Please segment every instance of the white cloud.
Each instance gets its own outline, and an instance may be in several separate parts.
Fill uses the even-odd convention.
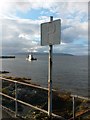
[[[8,20],[10,19],[6,20],[8,19],[4,20],[6,19],[3,20],[2,29],[2,33],[3,45],[3,49],[4,49],[9,52],[13,52],[11,51],[15,50],[15,52],[22,51],[24,47],[24,51],[26,47],[28,50],[29,48],[37,46],[39,41],[36,39],[38,39],[38,35],[37,37],[39,26],[37,24],[31,25],[33,24],[28,24],[28,25],[24,23],[22,24],[23,23],[18,23],[18,21],[16,20]]]
[[[43,47],[43,49],[40,45],[40,24],[44,22],[48,22],[50,18],[48,16],[44,15],[44,8],[45,9],[47,9],[47,15],[49,11],[50,12],[53,14],[55,14],[55,18],[53,19],[61,18],[62,24],[62,42],[61,47],[59,46],[54,48],[54,51],[63,52],[68,52],[73,51],[71,52],[76,53],[79,48],[83,52],[87,50],[87,45],[85,42],[85,47],[83,44],[76,46],[78,44],[74,44],[74,41],[78,41],[79,40],[84,39],[84,41],[87,41],[88,26],[87,22],[88,18],[88,5],[86,1],[85,2],[85,3],[77,1],[69,2],[56,1],[58,2],[50,1],[50,0],[46,2],[46,0],[43,1],[39,0],[37,2],[33,2],[30,0],[25,0],[23,1],[17,1],[9,2],[7,5],[7,7],[2,9],[0,14],[1,18],[4,18],[4,20],[2,20],[2,28],[3,26],[2,32],[3,32],[2,36],[3,40],[3,44],[4,50],[8,50],[13,52],[16,51],[27,51],[32,49],[33,47],[33,51],[47,51],[47,47]],[[43,10],[42,12],[41,10],[41,16],[38,16],[38,19],[34,20],[30,19],[21,19],[16,13],[17,11],[25,14],[29,12],[34,9],[39,9]]]
[[[86,39],[84,40],[88,41],[88,26],[87,22],[80,23],[79,20],[77,23],[76,21],[74,22],[69,23],[68,20],[64,20],[66,21],[63,21],[62,26],[62,41],[66,43],[70,43],[74,41],[74,40],[78,40],[83,39],[81,40]]]
[[[13,16],[17,14],[15,13],[17,10],[22,12],[25,13],[26,13],[32,9],[38,9],[42,8],[43,9],[47,9],[51,11],[53,13],[61,14],[63,16],[64,13],[64,16],[69,14],[66,13],[69,13],[70,14],[77,10],[79,12],[77,13],[82,12],[86,12],[87,9],[88,11],[88,6],[87,8],[88,2],[86,0],[83,2],[79,2],[79,0],[77,2],[77,0],[75,1],[72,0],[70,1],[65,0],[65,1],[60,0],[62,1],[58,0],[54,1],[55,0],[50,0],[46,1],[48,0],[43,0],[43,3],[42,0],[38,0],[34,2],[31,0],[21,0],[23,1],[17,0],[12,0],[14,1],[8,0],[3,1],[5,2],[0,2],[2,3],[1,6],[3,7],[0,7],[1,9],[2,17],[4,13],[6,16],[10,16],[15,17]],[[66,11],[65,9],[66,7]]]

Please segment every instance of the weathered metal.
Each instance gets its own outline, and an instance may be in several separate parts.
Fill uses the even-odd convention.
[[[18,81],[5,78],[0,77],[0,79],[11,82],[15,83],[16,81],[19,85],[20,84],[28,86],[35,88],[46,90],[48,90],[48,88],[46,88],[36,85],[23,82]],[[54,89],[53,91],[55,91]]]
[[[60,44],[61,38],[61,21],[59,18],[58,20],[54,20],[53,22],[53,20],[49,22],[43,23],[41,25],[41,45],[43,46],[47,45],[51,45]],[[50,19],[53,19],[52,15]]]
[[[18,108],[17,103],[17,82],[15,82],[15,100],[16,98],[15,103],[15,117],[17,117]]]
[[[74,96],[72,97],[73,101],[73,120],[75,120],[75,97]]]
[[[52,47],[54,46],[50,45],[49,46],[49,56],[48,69],[48,114],[51,119],[52,113]],[[53,21],[53,17],[51,15],[50,20],[51,23]]]
[[[29,107],[32,107],[32,108],[40,111],[42,112],[48,114],[48,112],[47,111],[38,107],[22,101],[23,101],[19,100],[18,99],[16,100],[17,99],[10,96],[0,92],[0,95],[4,96],[18,102],[18,103],[20,103]],[[60,116],[53,113],[52,113],[52,116],[61,118],[61,120],[65,120],[63,117]],[[16,111],[15,111],[16,112]],[[15,114],[16,114],[16,113]],[[18,114],[17,115],[18,115]]]
[[[42,109],[27,103],[13,97],[7,95],[1,92],[0,91],[0,95],[4,96],[18,102],[25,105],[33,108],[37,110],[39,110],[43,112],[48,114],[48,111],[46,111]],[[0,77],[1,80],[4,80],[15,83],[15,81],[17,85],[18,83],[23,85],[28,86],[35,88],[45,90],[47,91],[48,89],[47,88],[45,89],[46,88],[43,89],[43,87],[33,85],[33,86],[30,84],[22,82],[16,81],[13,80]],[[90,101],[90,99],[86,97],[75,95],[71,95],[71,97],[78,98],[85,100],[86,100]],[[52,113],[52,116],[61,117],[59,118],[65,119],[62,117]],[[69,119],[69,120],[73,120],[73,117]],[[76,115],[75,117],[77,118],[79,116]],[[87,111],[85,111],[85,113],[86,115],[86,112],[89,112]],[[49,83],[49,85],[50,85],[50,84]],[[54,89],[54,91],[55,91],[55,90]],[[74,102],[75,102],[75,101],[74,100]],[[89,111],[90,112],[90,109]]]

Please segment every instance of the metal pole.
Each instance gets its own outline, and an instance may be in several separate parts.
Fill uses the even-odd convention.
[[[52,111],[52,47],[54,46],[50,45],[49,46],[49,57],[48,70],[48,114],[51,119]],[[51,23],[53,21],[53,17],[51,15],[50,20]]]
[[[15,81],[15,117],[17,117],[17,83]]]
[[[75,120],[75,97],[73,95],[73,120]]]

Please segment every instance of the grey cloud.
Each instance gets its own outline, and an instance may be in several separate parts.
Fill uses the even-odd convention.
[[[34,20],[33,23],[33,24],[26,23],[26,21],[22,22],[18,22],[17,20],[8,20],[8,19],[3,21],[2,30],[3,49],[3,52],[18,52],[32,50],[32,49],[37,51],[40,52],[48,51],[48,47],[47,46],[45,47],[41,47],[40,44],[40,37],[39,32],[40,28],[39,24],[34,24]],[[69,24],[64,24],[66,25],[66,29],[64,26],[64,29],[62,31],[62,42],[67,44],[58,46],[57,48],[57,45],[54,49],[54,52],[63,52],[76,54],[77,52],[77,54],[81,53],[85,51],[87,52],[87,46],[83,46],[83,44],[77,45],[73,44],[74,39],[75,40],[79,40],[81,34],[81,38],[86,38],[83,36],[86,36],[87,31],[83,29],[82,30],[83,23],[80,28],[77,27],[71,24],[69,27]],[[37,38],[35,37],[37,34]],[[22,35],[22,37],[19,36]],[[84,40],[86,41],[86,39]],[[88,43],[84,43],[86,44]]]
[[[55,47],[54,50],[56,52],[62,52],[60,51],[78,53],[80,49],[81,53],[83,50],[83,52],[87,50],[87,46],[80,45],[76,46],[75,44],[69,45],[75,41],[73,40],[79,40],[83,39],[87,40],[87,31],[86,24],[83,24],[85,23],[80,24],[81,21],[79,20],[81,19],[79,15],[82,15],[83,12],[86,12],[86,9],[83,3],[81,6],[81,2],[78,6],[78,3],[74,3],[76,4],[72,7],[71,3],[65,3],[63,2],[62,4],[59,2],[56,3],[56,2],[42,4],[42,2],[41,2],[37,4],[35,2],[31,3],[26,3],[20,2],[22,3],[17,2],[15,8],[14,13],[16,9],[17,10],[21,10],[20,11],[25,13],[29,11],[29,10],[33,8],[34,9],[45,8],[53,13],[56,13],[57,16],[63,20],[62,25],[62,33],[61,38],[62,36],[62,42],[67,44],[63,45],[65,46],[61,45],[60,47]],[[45,47],[41,48],[40,46],[38,47],[36,46],[40,45],[40,22],[44,20],[45,22],[45,17],[44,19],[38,19],[37,22],[29,20],[23,20],[19,19],[15,20],[7,19],[6,20],[4,19],[2,23],[2,33],[3,47],[3,51],[9,52],[12,51],[12,52],[19,51],[29,50],[32,48],[40,52],[45,51],[47,51],[47,47]],[[76,8],[78,12],[78,15],[73,17],[75,18],[70,20],[66,17],[68,17],[68,14],[73,15],[74,15],[75,12],[74,11]],[[42,16],[38,16],[40,17],[42,18]],[[46,17],[47,19],[47,16],[43,16]],[[22,35],[22,37],[19,36]],[[36,36],[37,34],[37,38]],[[67,20],[64,20],[65,19]]]
[[[5,18],[2,24],[2,39],[3,43],[2,41],[3,52],[7,52],[8,50],[8,54],[10,52],[16,52],[23,51],[23,49],[27,49],[27,50],[38,45],[39,43],[37,42],[39,42],[35,37],[36,33],[37,35],[38,33],[39,26],[35,24],[31,25],[33,24],[27,24],[23,23],[21,24],[16,21],[18,20],[12,20],[6,19],[5,21]],[[26,37],[19,37],[20,35],[21,34],[24,36]]]
[[[87,41],[88,33],[88,28],[87,24],[81,23],[83,24],[77,23],[77,25],[75,25],[71,24],[71,25],[67,27],[62,30],[62,38],[63,42],[68,43],[70,43],[74,41],[75,40],[86,39]],[[67,26],[67,25],[66,24],[66,26]],[[63,27],[62,26],[62,28],[63,28]]]
[[[88,54],[88,47],[86,46],[81,45],[77,45],[69,44],[71,45],[68,44],[64,50],[65,53],[69,53],[77,55],[81,55]]]

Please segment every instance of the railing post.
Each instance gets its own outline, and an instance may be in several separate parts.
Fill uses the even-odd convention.
[[[17,117],[17,111],[18,113],[17,104],[17,81],[15,81],[15,117]]]
[[[73,97],[73,120],[75,120],[75,97],[73,95],[72,99]]]

